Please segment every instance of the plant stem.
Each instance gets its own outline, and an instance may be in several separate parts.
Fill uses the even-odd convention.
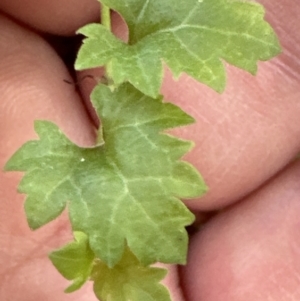
[[[101,8],[101,21],[102,25],[106,27],[110,32],[111,30],[111,24],[110,9],[109,7],[102,3]]]

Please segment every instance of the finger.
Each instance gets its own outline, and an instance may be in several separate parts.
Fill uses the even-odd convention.
[[[195,210],[209,210],[222,208],[227,205],[231,204],[256,189],[288,164],[300,150],[300,89],[299,85],[300,77],[300,38],[297,20],[300,13],[300,5],[294,4],[293,0],[285,0],[284,5],[264,0],[267,7],[269,21],[273,24],[283,46],[283,52],[279,57],[267,62],[259,63],[258,73],[256,77],[236,68],[226,65],[228,81],[226,91],[221,95],[183,75],[178,82],[174,81],[170,72],[167,72],[162,90],[166,100],[173,102],[181,107],[196,119],[196,124],[174,131],[178,136],[194,141],[196,146],[185,158],[196,166],[203,176],[209,188],[209,193],[199,200],[187,202],[188,206]],[[89,95],[96,81],[86,80],[81,82],[81,90],[85,101],[89,103]],[[117,18],[114,23],[118,29],[118,34],[126,29],[121,20]],[[79,74],[79,79],[86,74],[99,76],[99,70],[92,69]]]
[[[0,27],[7,29],[0,38],[0,67],[2,71],[0,75],[0,92],[2,96],[0,106],[0,134],[2,143],[0,147],[0,164],[2,168],[10,156],[27,140],[36,138],[33,128],[33,121],[37,119],[46,119],[56,122],[66,135],[80,145],[93,145],[95,140],[94,128],[73,86],[66,84],[63,80],[70,77],[63,64],[51,48],[38,36],[17,26],[6,18],[1,15],[0,20]],[[0,300],[12,299],[16,300],[33,299],[64,301],[71,300],[96,300],[91,284],[86,285],[76,293],[66,296],[63,291],[69,283],[59,275],[47,257],[49,252],[71,240],[72,236],[68,218],[66,213],[48,225],[34,232],[30,230],[27,224],[23,207],[24,196],[16,193],[16,187],[21,178],[21,174],[0,172],[0,197],[1,201],[0,212],[1,219],[0,236]],[[164,282],[168,287],[174,301],[182,301],[183,299],[178,281],[177,266],[168,266],[169,273]]]
[[[300,163],[299,161],[289,168],[280,176],[276,178],[258,192],[254,194],[243,202],[235,205],[212,220],[196,235],[191,240],[189,259],[189,264],[182,272],[182,281],[185,285],[185,292],[189,301],[203,300],[208,301],[267,301],[300,300],[300,247],[299,228],[300,192]]]
[[[37,30],[59,35],[74,35],[76,30],[80,27],[88,23],[96,21],[99,17],[99,2],[95,0],[75,0],[71,1],[63,0],[54,0],[50,1],[46,0],[1,0],[0,5],[0,10]]]
[[[197,119],[196,125],[185,129],[179,133],[196,142],[196,147],[187,157],[202,173],[210,189],[207,195],[197,202],[187,202],[190,207],[196,209],[213,209],[223,207],[241,198],[256,189],[285,166],[300,151],[300,121],[299,117],[300,109],[300,62],[299,58],[300,48],[300,36],[297,31],[298,17],[300,10],[300,5],[294,5],[293,0],[285,0],[283,4],[274,5],[274,2],[266,1],[269,20],[278,33],[283,49],[283,53],[269,62],[260,63],[257,76],[253,77],[243,71],[226,65],[228,80],[226,91],[221,96],[185,77],[176,85],[169,76],[165,83],[164,89],[167,99],[173,100]]]
[[[33,128],[33,121],[37,119],[46,119],[56,122],[68,136],[81,145],[91,145],[94,141],[94,129],[73,86],[67,84],[62,80],[71,78],[62,62],[53,50],[38,36],[17,26],[2,15],[0,21],[0,27],[6,30],[1,31],[0,42],[0,93],[1,97],[0,108],[0,162],[1,170],[8,159],[25,141],[36,138]],[[66,214],[49,225],[35,232],[31,232],[26,222],[23,208],[24,196],[16,193],[16,187],[22,175],[15,173],[4,173],[0,170],[0,214],[1,218],[0,237],[0,300],[54,300],[61,301],[84,298],[85,299],[94,300],[90,289],[90,297],[85,289],[80,293],[70,296],[65,296],[63,290],[67,284],[53,267],[47,257],[49,251],[67,241],[71,238],[71,232]]]

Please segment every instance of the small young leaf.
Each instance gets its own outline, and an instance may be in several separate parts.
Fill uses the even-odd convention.
[[[29,225],[35,230],[58,216],[68,203],[73,231],[82,231],[88,235],[91,248],[96,255],[110,267],[114,266],[121,258],[124,250],[125,242],[138,259],[145,265],[156,262],[177,263],[185,264],[188,238],[184,227],[192,223],[194,217],[178,198],[190,198],[199,196],[206,191],[206,186],[195,168],[179,159],[191,148],[192,144],[160,132],[168,129],[193,123],[193,119],[173,104],[162,102],[162,98],[152,99],[144,95],[129,84],[124,84],[113,92],[106,86],[100,85],[95,88],[91,96],[96,110],[102,122],[103,136],[105,143],[92,148],[80,148],[68,140],[53,123],[43,121],[36,122],[35,129],[41,140],[26,142],[6,164],[6,170],[18,170],[26,172],[19,186],[19,191],[27,194],[25,209]]]
[[[225,0],[187,0],[183,1],[171,0],[126,0],[101,0],[104,4],[120,13],[127,23],[129,30],[129,40],[127,44],[118,39],[102,25],[96,24],[88,25],[77,31],[87,36],[82,47],[79,52],[75,66],[78,70],[95,67],[102,66],[110,62],[110,75],[116,84],[128,81],[141,91],[152,97],[156,97],[159,92],[163,75],[162,60],[166,63],[176,77],[185,72],[200,81],[221,92],[225,86],[225,72],[222,59],[234,65],[253,73],[257,72],[257,60],[267,60],[276,55],[280,52],[280,46],[274,31],[264,19],[264,10],[262,6],[251,1]]]
[[[69,280],[74,280],[73,284],[68,287],[65,292],[69,293],[79,289],[88,279],[92,271],[94,258],[94,254],[90,248],[88,242],[88,237],[82,232],[74,232],[75,242],[70,243],[58,250],[56,250],[50,253],[49,257],[53,264],[64,277]]]
[[[133,254],[126,248],[123,256],[120,262],[115,267],[111,269],[101,262],[96,265],[93,271],[94,291],[99,300],[122,301],[171,301],[168,290],[161,284],[159,282],[166,276],[167,272],[165,269],[142,266]]]

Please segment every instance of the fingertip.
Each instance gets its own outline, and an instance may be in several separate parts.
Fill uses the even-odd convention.
[[[0,10],[38,31],[46,32],[51,34],[68,36],[69,35],[74,35],[78,28],[88,23],[98,21],[100,12],[99,6],[99,2],[94,0],[72,0],[74,1],[56,0],[52,1],[44,0],[30,0],[26,1],[18,0],[10,1],[12,0],[2,0],[0,3]]]
[[[299,221],[300,199],[300,161],[293,164],[280,175],[271,181],[256,193],[213,218],[195,235],[191,239],[188,265],[182,269],[182,274],[185,291],[190,301],[204,300],[209,301],[231,301],[252,300],[261,301],[270,300],[279,301],[292,299],[297,301],[300,297],[299,285],[300,257]]]

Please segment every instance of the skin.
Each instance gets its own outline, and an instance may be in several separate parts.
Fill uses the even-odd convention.
[[[283,48],[283,53],[271,61],[259,64],[258,76],[254,77],[231,66],[227,66],[228,82],[226,91],[220,95],[184,75],[175,83],[167,70],[162,90],[167,99],[179,105],[197,119],[197,123],[187,128],[174,131],[176,135],[195,141],[196,147],[185,157],[200,170],[211,190],[200,200],[186,201],[187,205],[195,211],[199,221],[206,220],[205,224],[191,235],[187,267],[181,268],[172,266],[166,282],[175,301],[279,301],[300,300],[300,238],[299,234],[300,186],[300,161],[294,160],[300,149],[300,44],[299,25],[300,3],[290,0],[284,0],[275,3],[271,0],[261,0],[267,11],[267,18],[278,34]],[[81,83],[81,96],[75,91],[74,86],[66,84],[62,79],[71,79],[65,64],[49,44],[36,31],[60,35],[72,35],[79,26],[97,19],[99,9],[93,0],[60,1],[32,0],[1,0],[0,5],[0,29],[0,96],[0,164],[2,168],[8,159],[26,140],[36,138],[33,128],[33,120],[44,119],[55,121],[74,142],[83,145],[92,145],[95,138],[94,131],[95,120],[89,110],[87,102],[92,83],[87,80]],[[34,232],[28,228],[23,210],[24,196],[16,193],[16,187],[21,178],[21,173],[4,173],[0,172],[0,300],[54,300],[58,301],[77,300],[96,300],[89,283],[73,294],[66,295],[62,292],[68,282],[62,278],[52,266],[47,257],[48,252],[70,240],[71,233],[66,213],[48,225]],[[124,27],[116,17],[114,25],[119,35],[124,35]]]

